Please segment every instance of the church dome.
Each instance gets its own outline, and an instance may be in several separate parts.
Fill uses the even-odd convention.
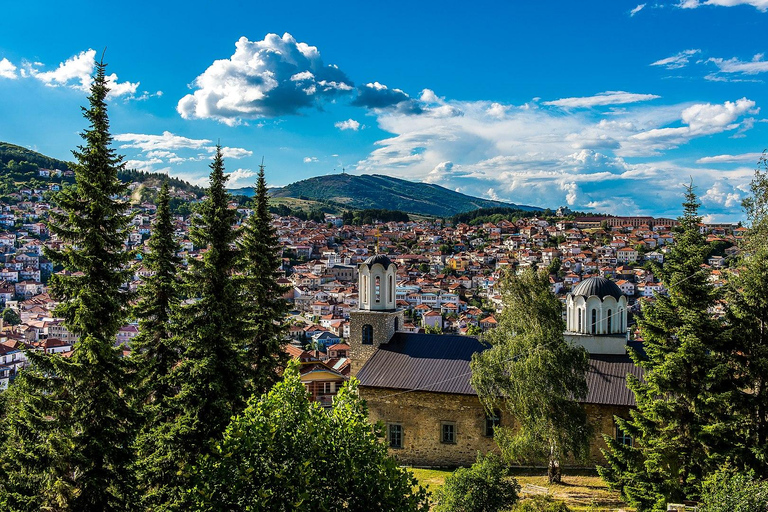
[[[594,295],[602,299],[607,296],[611,296],[618,300],[622,297],[622,293],[619,287],[611,280],[601,277],[592,277],[578,283],[571,292],[573,296],[581,296],[588,297]]]
[[[382,265],[386,269],[393,264],[387,256],[383,254],[376,254],[366,259],[362,264],[370,267],[378,263]]]

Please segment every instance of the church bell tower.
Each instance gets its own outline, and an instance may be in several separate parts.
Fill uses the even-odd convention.
[[[355,376],[360,369],[380,345],[388,343],[392,337],[401,327],[404,321],[404,313],[396,309],[396,265],[385,255],[378,254],[366,259],[359,267],[358,296],[359,310],[350,313],[350,345],[351,375]]]

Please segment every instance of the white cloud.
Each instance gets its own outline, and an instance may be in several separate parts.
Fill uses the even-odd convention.
[[[306,163],[313,163],[318,162],[318,158],[316,157],[304,157],[303,162]],[[334,156],[336,156],[335,154]]]
[[[440,118],[422,114],[408,114],[395,110],[382,110],[377,113],[378,126],[393,135],[377,142],[374,150],[356,165],[356,172],[380,173],[433,183],[468,194],[524,204],[552,207],[569,204],[575,209],[592,210],[625,215],[647,214],[673,216],[679,215],[684,184],[693,176],[699,190],[710,190],[718,180],[738,186],[749,183],[752,173],[743,169],[709,168],[702,164],[683,165],[678,158],[664,159],[664,151],[696,138],[739,129],[749,124],[744,116],[757,110],[753,101],[743,98],[736,101],[719,104],[635,105],[630,108],[610,110],[579,110],[566,115],[558,108],[539,108],[536,103],[517,106],[483,101],[445,101],[445,106],[460,111],[464,115]],[[706,199],[710,213],[732,218],[742,214],[727,190],[722,202],[714,203],[714,192]],[[656,156],[647,162],[642,157]]]
[[[716,64],[720,73],[737,73],[745,75],[753,75],[761,73],[768,72],[768,61],[764,60],[764,54],[756,54],[751,61],[742,61],[735,57],[730,59],[715,58],[711,58],[706,61]]]
[[[178,135],[165,131],[161,135],[129,133],[118,134],[114,136],[115,141],[121,142],[120,149],[134,149],[139,153],[126,163],[128,167],[151,172],[160,172],[159,165],[176,164],[191,162],[210,161],[216,148],[209,139],[194,139]],[[239,159],[252,156],[253,152],[244,148],[222,147],[222,154],[225,159]]]
[[[254,183],[253,177],[257,174],[255,172],[249,169],[244,169],[240,168],[230,173],[226,173],[228,177],[227,187],[232,188],[239,188]]]
[[[703,5],[730,7],[742,5],[747,5],[752,6],[762,12],[768,11],[768,0],[707,0],[703,2],[699,0],[681,0],[677,6],[681,8],[690,9],[697,8]]]
[[[341,131],[347,130],[358,131],[360,128],[360,123],[352,118],[347,120],[338,122],[333,125]]]
[[[96,51],[89,49],[69,58],[64,62],[60,63],[57,69],[50,71],[39,71],[40,63],[28,66],[28,74],[50,87],[64,86],[84,91],[89,90],[94,72]],[[109,94],[114,97],[125,97],[131,99],[137,91],[141,82],[119,82],[116,74],[112,73],[106,77],[110,91]]]
[[[632,17],[642,10],[646,5],[645,3],[638,5],[630,11],[630,16]]]
[[[663,66],[667,69],[678,69],[687,66],[691,57],[701,52],[701,49],[689,49],[680,52],[672,56],[654,62],[649,65],[654,66]]]
[[[703,157],[696,160],[696,163],[702,164],[725,163],[745,162],[756,163],[764,155],[761,153],[754,152],[756,153],[748,153],[735,155],[725,154],[708,157]]]
[[[330,99],[353,90],[353,84],[338,67],[324,64],[316,47],[297,41],[286,32],[282,37],[270,33],[261,41],[251,41],[242,36],[235,44],[235,53],[227,59],[216,60],[192,82],[194,92],[185,96],[178,101],[177,110],[184,119],[214,119],[232,126],[247,120],[298,113],[301,109],[316,106],[322,99]]]
[[[131,133],[118,134],[113,137],[117,141],[127,143],[120,146],[122,148],[136,148],[143,152],[157,150],[199,149],[200,149],[211,143],[211,140],[205,139],[193,139],[177,135],[165,130],[162,135],[141,134]]]
[[[566,98],[545,102],[542,104],[567,108],[589,108],[599,106],[615,105],[633,103],[652,100],[660,98],[660,96],[651,94],[639,94],[622,91],[607,91],[588,97],[578,97]]]
[[[0,78],[14,79],[18,78],[16,71],[17,67],[13,64],[6,58],[3,58],[0,62]]]

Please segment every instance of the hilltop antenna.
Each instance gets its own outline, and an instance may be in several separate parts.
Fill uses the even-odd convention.
[[[342,172],[343,176],[345,173],[345,169],[346,168],[342,167]]]

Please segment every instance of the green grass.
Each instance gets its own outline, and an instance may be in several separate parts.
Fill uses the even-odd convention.
[[[522,488],[522,496],[526,495],[526,484],[546,488],[551,496],[559,500],[563,500],[573,511],[595,512],[614,511],[623,510],[629,512],[633,510],[624,505],[617,492],[609,489],[599,476],[595,475],[593,471],[574,471],[565,473],[560,484],[549,484],[546,472],[542,470],[513,470],[512,474]],[[431,469],[409,468],[421,485],[433,493],[444,484],[445,478],[453,471]]]

